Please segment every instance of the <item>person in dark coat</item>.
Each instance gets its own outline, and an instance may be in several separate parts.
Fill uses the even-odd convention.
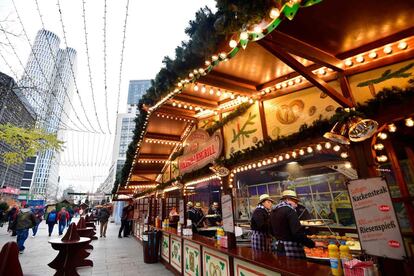
[[[315,242],[305,236],[304,229],[300,223],[296,209],[299,199],[294,191],[290,190],[285,190],[282,194],[281,200],[272,211],[270,216],[271,226],[271,231],[276,240],[275,246],[277,256],[285,256],[305,259],[306,257],[303,246],[311,248],[318,246],[323,246],[323,244],[319,242]]]
[[[262,194],[259,198],[258,204],[252,215],[251,222],[251,228],[252,232],[251,241],[251,245],[252,249],[257,250],[265,251],[266,252],[270,252],[271,247],[270,224],[270,211],[272,207],[273,201],[268,194]]]
[[[103,237],[101,236],[106,237],[106,233],[108,221],[110,216],[109,210],[105,207],[103,207],[100,211],[98,215],[98,220],[100,223],[100,235],[101,239]]]
[[[132,212],[134,208],[132,204],[133,204],[133,200],[129,200],[128,203],[128,205],[123,208],[121,216],[121,226],[119,231],[118,238],[122,238],[121,233],[122,235],[122,230],[123,232],[124,237],[129,237],[129,226],[128,215],[131,210]]]
[[[49,237],[50,237],[53,231],[55,224],[59,223],[58,222],[58,215],[55,209],[53,209],[47,214],[46,219],[46,223],[48,226],[48,233]]]
[[[201,205],[200,203],[196,203],[196,206],[197,208],[194,207],[192,202],[190,200],[187,204],[188,209],[187,214],[188,219],[190,219],[192,223],[192,231],[193,233],[197,233],[199,231],[196,229],[202,226],[203,226],[203,220],[204,216],[201,210]]]
[[[207,214],[213,217],[208,217],[208,221],[210,226],[220,226],[222,221],[222,216],[220,208],[219,210],[219,205],[217,202],[213,202],[213,203],[209,209]]]
[[[312,219],[312,217],[311,215],[304,205],[300,204],[300,202],[298,202],[298,207],[297,205],[296,211],[298,215],[299,220],[308,220]]]
[[[10,209],[10,210],[7,215],[8,221],[8,227],[7,231],[10,232],[11,230],[12,234],[11,236],[16,236],[16,229],[13,228],[14,223],[15,225],[15,220],[17,219],[17,215],[19,212],[19,207],[16,205]]]

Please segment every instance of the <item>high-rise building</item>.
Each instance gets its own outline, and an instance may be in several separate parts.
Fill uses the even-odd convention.
[[[76,64],[76,52],[73,48],[59,49],[60,40],[56,35],[49,31],[45,30],[40,30],[37,34],[23,75],[19,83],[20,87],[26,87],[22,90],[38,116],[37,125],[50,133],[56,133],[61,137],[58,132],[60,124],[66,118],[62,116],[64,111],[67,113],[67,103],[66,99],[71,97],[73,88],[73,80],[70,66]],[[58,172],[59,154],[49,150],[41,153],[34,159],[27,160],[25,172],[25,177],[22,182],[21,190],[28,192],[37,198],[44,198],[53,197],[56,193],[59,181]],[[76,67],[71,69],[75,71]],[[34,163],[34,169],[31,168]]]
[[[34,127],[36,115],[14,80],[10,77],[0,72],[0,124],[10,124],[21,127]],[[0,194],[7,194],[13,197],[17,197],[22,179],[24,175],[24,164],[9,165],[5,164],[3,159],[0,157]],[[0,153],[11,151],[11,147],[5,143],[0,141]]]
[[[127,105],[136,105],[147,90],[151,85],[151,81],[149,80],[130,80],[129,84]]]
[[[99,190],[106,193],[112,192],[113,185],[115,181],[117,173],[119,173],[122,169],[126,159],[126,153],[133,138],[133,132],[135,128],[135,118],[138,111],[137,105],[144,94],[151,85],[151,80],[130,80],[129,84],[127,106],[127,113],[118,114],[117,119],[117,127],[113,150],[112,161],[112,165],[106,180],[100,185]]]

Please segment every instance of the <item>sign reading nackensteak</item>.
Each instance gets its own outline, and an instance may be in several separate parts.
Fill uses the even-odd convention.
[[[370,255],[392,258],[393,259],[403,259],[406,255],[402,238],[392,203],[387,184],[381,177],[374,178],[353,180],[349,182],[348,189],[354,213],[360,240],[362,248]]]

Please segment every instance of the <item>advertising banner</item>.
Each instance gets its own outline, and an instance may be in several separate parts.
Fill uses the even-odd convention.
[[[389,192],[387,184],[381,177],[353,180],[349,182],[348,189],[354,213],[362,249],[364,249],[367,254],[395,259],[402,259],[406,256],[403,241]]]

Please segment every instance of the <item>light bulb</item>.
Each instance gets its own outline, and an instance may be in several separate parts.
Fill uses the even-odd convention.
[[[342,152],[340,156],[345,159],[346,158],[348,157],[348,153],[346,152]]]
[[[392,49],[391,46],[385,46],[383,52],[384,50],[384,53],[388,54],[392,53]]]
[[[380,132],[379,134],[378,132],[378,137],[383,140],[387,139],[387,137],[388,137],[386,133]]]
[[[206,87],[203,85],[201,89],[201,92],[204,93],[206,92]]]
[[[304,153],[305,153],[303,149],[300,149],[299,152],[300,155],[304,155]]]
[[[317,143],[316,148],[318,151],[322,150],[322,147],[319,143],[318,145]]]
[[[291,154],[293,158],[296,158],[297,154],[296,152],[292,152],[292,154]]]
[[[224,52],[221,52],[219,55],[221,59],[225,59],[227,56],[228,55]]]
[[[196,84],[193,89],[193,90],[197,92],[199,89],[198,85]]]
[[[389,132],[396,132],[397,128],[395,125],[395,124],[392,123],[388,125],[388,128]]]
[[[212,61],[217,61],[218,60],[218,56],[217,55],[213,55],[212,57]]]
[[[345,65],[350,67],[351,65],[352,67],[353,63],[351,59],[349,59],[345,61]]]
[[[380,162],[386,162],[388,159],[389,158],[385,155],[380,155],[382,156],[377,156],[377,161]]]
[[[405,123],[407,127],[413,127],[414,126],[414,122],[412,118],[407,118],[406,120],[405,118]]]
[[[255,33],[261,33],[262,32],[262,28],[258,25],[256,25],[253,30]]]
[[[330,142],[326,142],[325,144],[325,148],[328,149],[332,148],[331,147],[331,143]]]
[[[352,166],[350,162],[346,162],[345,164],[345,168],[350,169]]]
[[[364,62],[364,57],[361,55],[356,57],[356,61],[360,63]]]
[[[269,14],[270,18],[275,19],[279,17],[280,16],[280,12],[278,8],[272,8]]]
[[[276,163],[277,162],[277,158],[275,157],[272,159],[273,163]]]
[[[237,47],[238,44],[236,40],[230,40],[229,45],[232,49],[233,48]]]
[[[214,93],[214,91],[212,87],[209,91],[210,95],[213,95]]]
[[[281,89],[281,84],[277,84],[276,87],[277,89]]]
[[[340,150],[340,146],[339,145],[335,145],[333,148],[334,151],[339,151]]]
[[[302,79],[300,77],[295,79],[295,83],[297,84],[301,83]]]
[[[279,161],[283,161],[283,156],[279,156],[278,159]]]
[[[243,40],[247,40],[249,35],[248,34],[247,32],[242,32],[240,35],[240,39]]]
[[[290,159],[290,156],[287,152],[285,155],[285,159]]]
[[[220,90],[218,89],[216,93],[217,96],[221,96],[221,94],[222,94]]]
[[[177,104],[174,102],[171,104],[175,107]]]
[[[325,69],[322,68],[318,70],[318,73],[321,75],[325,75],[326,73]]]
[[[369,53],[369,57],[372,59],[375,59],[377,57],[377,53],[374,51]]]
[[[289,86],[291,86],[295,83],[291,80],[289,80],[288,83]]]
[[[205,63],[206,66],[208,66],[212,63],[208,60],[206,60]]]
[[[249,99],[249,103],[252,104],[254,103],[254,100],[253,99]]]
[[[405,50],[408,46],[408,45],[405,41],[401,41],[400,43],[399,41],[398,48],[401,50]]]
[[[307,146],[307,151],[308,153],[312,153],[313,152],[313,148],[309,146],[308,148]]]
[[[287,86],[287,84],[285,82],[281,84],[283,88],[286,88]]]

